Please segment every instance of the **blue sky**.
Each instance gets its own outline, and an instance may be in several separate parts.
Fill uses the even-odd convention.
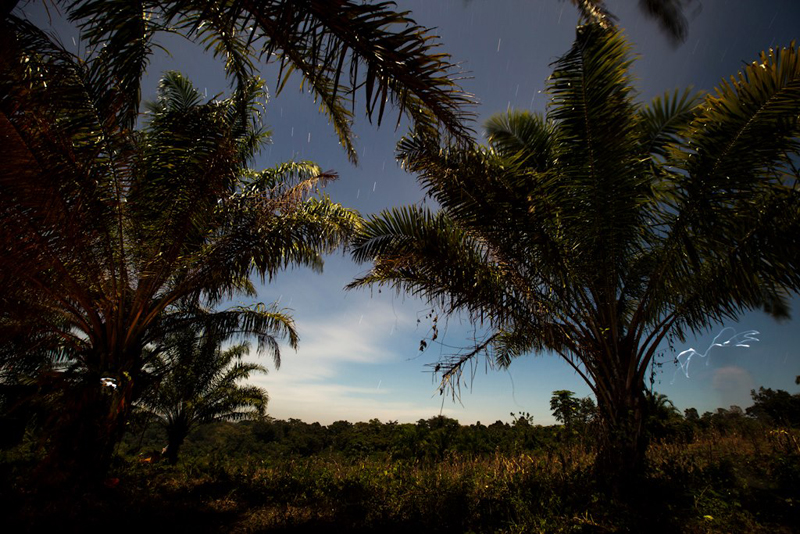
[[[548,404],[552,390],[569,389],[582,396],[590,392],[565,362],[550,354],[530,355],[514,361],[508,371],[491,370],[480,360],[458,403],[439,395],[427,365],[469,343],[475,328],[460,317],[440,318],[440,339],[421,354],[417,348],[432,324],[426,316],[432,309],[424,302],[388,291],[343,291],[344,286],[367,268],[338,253],[328,258],[323,275],[299,268],[282,273],[269,284],[259,286],[259,301],[277,302],[293,311],[301,337],[298,352],[284,347],[282,367],[254,380],[270,393],[269,415],[326,424],[341,419],[409,422],[443,413],[465,423],[509,420],[511,412],[529,411],[539,424],[553,423]],[[570,48],[578,16],[569,2],[553,0],[400,0],[398,6],[411,11],[418,24],[436,28],[442,47],[467,73],[462,86],[480,101],[475,129],[492,114],[511,108],[544,112],[547,100],[544,90],[551,63]],[[653,22],[645,19],[632,1],[608,1],[638,56],[634,69],[641,101],[687,85],[708,91],[768,47],[784,45],[799,37],[800,4],[794,0],[702,0],[689,9],[689,37],[683,45],[672,47]],[[359,167],[352,167],[310,95],[301,93],[298,77],[267,105],[267,122],[273,133],[273,144],[265,149],[254,166],[267,167],[289,159],[307,159],[338,172],[341,179],[326,189],[334,199],[367,215],[392,206],[422,202],[423,195],[413,176],[402,171],[394,160],[394,146],[405,130],[396,130],[391,116],[379,129],[358,115],[356,125]],[[800,375],[799,318],[781,324],[756,311],[725,327],[761,332],[750,348],[714,348],[707,359],[692,361],[689,378],[678,372],[672,361],[679,351],[692,347],[704,353],[718,330],[664,349],[664,364],[656,378],[656,390],[667,394],[681,410],[694,405],[700,412],[734,404],[749,406],[749,390],[761,386],[797,391],[793,377]],[[160,55],[152,60],[145,83],[145,95],[152,95],[161,72],[171,69],[182,71],[211,96],[228,90],[221,65],[193,44],[173,38],[161,38],[172,56]],[[58,31],[64,44],[83,51],[74,31],[59,23]],[[23,8],[36,22],[44,20],[39,3]],[[261,73],[271,87],[275,84],[278,70],[268,67]],[[800,309],[800,300],[794,299],[795,316]]]

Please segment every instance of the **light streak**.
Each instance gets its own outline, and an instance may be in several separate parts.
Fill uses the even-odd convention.
[[[709,357],[709,353],[713,347],[741,347],[750,348],[749,343],[760,339],[753,337],[759,334],[759,331],[753,330],[748,330],[738,333],[731,327],[725,327],[716,335],[711,344],[703,353],[698,352],[695,348],[690,348],[681,352],[676,356],[675,361],[677,367],[671,384],[674,384],[678,371],[682,371],[686,378],[689,378],[689,368],[692,358],[696,356],[705,359]],[[718,341],[728,331],[733,332],[723,343]],[[709,364],[710,359],[706,359],[706,365]]]

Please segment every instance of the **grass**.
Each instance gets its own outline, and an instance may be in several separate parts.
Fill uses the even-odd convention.
[[[649,448],[649,473],[628,495],[609,496],[591,473],[592,454],[578,447],[565,447],[556,451],[484,456],[449,454],[440,462],[407,461],[377,458],[356,460],[330,455],[285,459],[263,457],[229,458],[222,454],[186,458],[177,466],[140,463],[134,459],[120,460],[105,486],[82,494],[54,493],[27,484],[21,459],[6,457],[3,463],[5,519],[12,532],[74,531],[149,532],[171,531],[252,533],[257,532],[423,532],[569,533],[588,532],[791,533],[800,526],[800,451],[796,447],[796,433],[762,433],[756,436],[709,434],[689,445],[657,444]]]

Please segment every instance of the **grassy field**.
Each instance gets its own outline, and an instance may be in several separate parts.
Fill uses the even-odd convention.
[[[33,482],[28,469],[36,459],[19,452],[2,457],[4,523],[14,532],[260,532],[587,532],[789,533],[800,529],[800,454],[797,431],[767,430],[747,436],[707,432],[690,444],[654,444],[649,450],[649,473],[625,494],[611,495],[591,473],[592,453],[574,445],[528,453],[483,455],[449,454],[437,461],[400,460],[389,457],[348,458],[335,454],[316,454],[305,457],[236,456],[219,453],[186,456],[177,466],[145,462],[136,457],[120,458],[104,487],[80,492],[57,490]]]

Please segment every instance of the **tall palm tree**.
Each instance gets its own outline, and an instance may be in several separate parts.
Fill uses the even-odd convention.
[[[605,428],[597,465],[614,474],[641,469],[646,439],[642,432],[646,370],[662,341],[682,338],[758,307],[778,316],[787,315],[787,296],[800,288],[800,199],[797,167],[800,101],[800,57],[796,46],[769,51],[703,99],[686,92],[667,93],[646,107],[635,102],[629,76],[628,45],[619,33],[592,25],[580,27],[572,49],[557,61],[548,88],[551,100],[547,117],[516,111],[492,117],[487,125],[488,147],[455,148],[419,134],[400,142],[399,156],[441,208],[438,212],[415,206],[390,210],[371,218],[358,232],[351,252],[358,262],[372,262],[372,269],[349,286],[386,285],[427,298],[448,312],[465,311],[488,329],[483,342],[436,365],[442,373],[442,387],[457,388],[462,373],[481,352],[489,352],[500,367],[531,351],[554,351],[592,387]]]
[[[405,115],[421,128],[441,127],[463,139],[470,133],[462,120],[469,115],[464,111],[473,101],[457,85],[458,69],[447,54],[435,49],[440,45],[429,30],[416,24],[408,12],[398,11],[392,2],[367,3],[357,0],[139,0],[58,0],[69,18],[82,30],[87,49],[92,50],[107,63],[108,73],[131,97],[120,111],[120,121],[129,126],[134,125],[138,112],[142,76],[157,45],[154,41],[160,33],[178,34],[198,44],[224,62],[226,71],[235,84],[242,85],[262,66],[276,62],[280,68],[274,92],[280,93],[294,72],[301,75],[301,87],[311,92],[332,124],[351,160],[357,160],[351,127],[357,96],[364,99],[367,117],[381,124],[388,103],[399,111],[398,122]],[[10,14],[14,7],[7,7],[3,11]]]
[[[257,372],[267,373],[266,367],[242,359],[250,352],[248,343],[236,344],[223,350],[224,333],[190,327],[170,336],[159,357],[153,359],[152,372],[159,377],[158,384],[144,395],[139,405],[156,418],[166,431],[168,439],[166,457],[171,464],[177,463],[179,451],[185,439],[197,425],[226,420],[235,421],[256,418],[264,415],[268,399],[267,392],[260,387],[239,384]]]
[[[256,295],[248,276],[256,272],[263,281],[291,264],[322,268],[321,255],[336,248],[360,222],[357,214],[313,192],[336,176],[306,162],[292,162],[259,172],[247,167],[268,137],[261,123],[262,82],[254,78],[239,86],[230,98],[203,103],[201,96],[180,73],[165,74],[143,129],[134,132],[126,124],[130,94],[109,71],[111,67],[101,56],[85,61],[75,57],[32,25],[18,20],[2,31],[4,55],[0,61],[0,310],[0,346],[19,348],[21,339],[31,339],[30,353],[47,353],[67,366],[50,377],[66,396],[56,417],[53,443],[62,449],[55,459],[65,467],[76,463],[75,471],[95,465],[101,473],[124,426],[131,404],[147,385],[145,347],[157,347],[168,333],[199,321],[231,334],[257,335],[259,349],[268,353],[279,363],[277,339],[286,338],[293,347],[298,339],[291,316],[273,306],[240,307],[208,313],[203,310],[237,294]],[[25,355],[1,349],[5,365],[13,365]]]

